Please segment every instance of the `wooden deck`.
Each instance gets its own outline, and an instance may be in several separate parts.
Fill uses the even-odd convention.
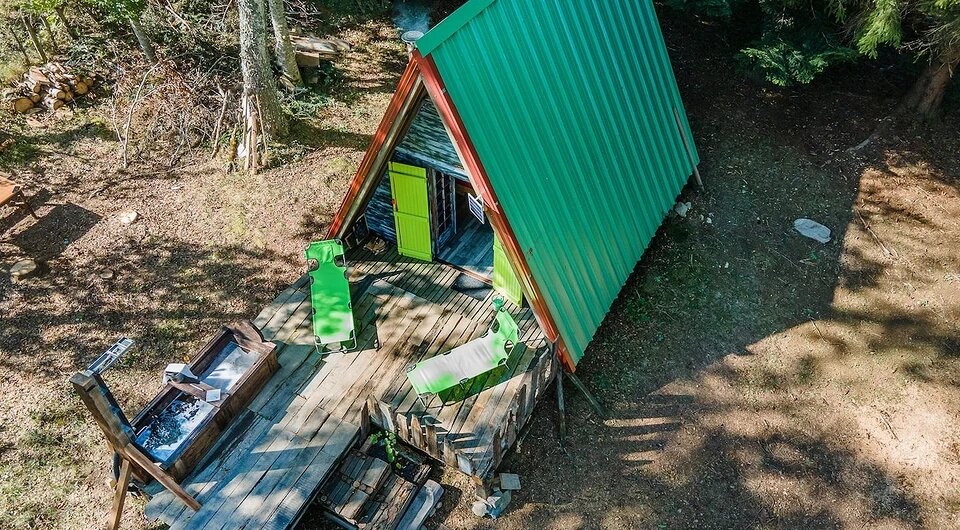
[[[467,227],[462,230],[453,238],[454,242],[441,251],[439,258],[444,261],[471,272],[481,277],[490,279],[493,275],[494,254],[493,247],[493,232],[489,225],[482,225],[478,222],[470,221]]]
[[[363,399],[367,399],[370,418],[383,427],[395,430],[400,438],[449,466],[481,479],[487,478],[498,466],[506,449],[514,444],[518,430],[528,421],[535,402],[555,376],[558,366],[531,310],[508,303],[506,307],[520,327],[521,344],[514,349],[506,366],[479,377],[471,384],[434,397],[425,404],[420,402],[405,376],[407,366],[451,349],[486,333],[494,317],[493,291],[483,300],[477,300],[449,288],[461,272],[441,263],[427,263],[399,256],[392,245],[378,257],[361,248],[348,253],[351,269],[351,279],[357,290],[355,312],[361,322],[360,339],[365,348],[350,366],[361,366],[347,378],[357,381],[349,393],[357,399],[346,418],[357,422]],[[376,335],[382,343],[379,352],[371,346]],[[391,326],[392,320],[400,320],[399,326]]]
[[[492,474],[532,412],[534,404],[559,369],[530,309],[506,306],[520,326],[521,339],[506,366],[478,378],[469,386],[421,403],[405,377],[407,365],[449,350],[485,333],[493,317],[492,294],[481,301],[449,289],[459,271],[439,263],[427,263],[400,257],[392,246],[377,257],[361,247],[347,253],[360,348],[353,352],[319,354],[313,346],[308,288],[305,277],[285,291],[254,320],[266,338],[278,343],[280,368],[257,397],[223,435],[209,455],[182,485],[204,505],[198,513],[191,512],[165,491],[158,492],[144,509],[147,518],[167,523],[173,528],[288,528],[295,524],[328,476],[360,436],[361,426],[370,421],[397,431],[399,437],[430,456],[481,480]]]

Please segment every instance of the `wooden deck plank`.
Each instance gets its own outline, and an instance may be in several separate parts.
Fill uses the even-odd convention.
[[[215,519],[223,506],[232,504],[234,499],[243,499],[287,447],[294,442],[295,436],[287,428],[286,424],[302,406],[304,399],[294,399],[291,403],[286,412],[250,450],[247,454],[243,455],[223,485],[216,490],[196,513],[187,513],[170,526],[170,530],[179,530],[185,528],[202,528]]]
[[[273,317],[277,312],[289,299],[295,292],[306,285],[308,274],[302,276],[293,284],[280,293],[271,303],[264,307],[258,315],[253,320],[254,325],[262,329]]]
[[[251,488],[238,488],[219,509],[216,515],[204,526],[205,530],[234,530],[237,519],[253,522],[267,507],[271,506],[270,497],[278,487],[289,472],[312,461],[315,454],[321,450],[328,437],[332,435],[339,423],[335,419],[322,425],[316,439],[301,437],[292,432],[278,439],[286,439],[289,435],[289,444],[280,449],[274,449],[275,445],[271,446],[271,451],[276,450],[279,454],[252,484]],[[282,495],[282,488],[276,493]]]
[[[355,417],[360,411],[367,397],[371,396],[375,399],[381,399],[383,391],[391,379],[406,378],[407,368],[416,357],[417,351],[421,349],[423,344],[431,334],[435,333],[435,328],[442,317],[441,308],[431,305],[424,308],[414,325],[410,326],[393,350],[388,356],[387,360],[374,370],[368,372],[362,388],[358,390],[358,399],[351,404],[350,408],[344,411],[347,418]]]
[[[322,482],[331,472],[340,459],[354,443],[357,439],[360,431],[359,427],[341,420],[340,426],[337,430],[327,441],[324,447],[309,464],[304,467],[299,473],[288,473],[289,477],[292,481],[290,487],[284,489],[284,496],[277,504],[277,508],[267,515],[266,522],[261,528],[268,530],[285,530],[293,526],[302,515],[305,508],[314,498]]]

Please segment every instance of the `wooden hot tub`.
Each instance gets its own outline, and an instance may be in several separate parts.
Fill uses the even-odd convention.
[[[275,345],[265,340],[257,328],[247,320],[225,327],[201,349],[189,366],[202,383],[221,390],[221,400],[209,403],[168,383],[132,421],[136,444],[178,482],[188,475],[216,441],[219,435],[256,395],[264,384],[278,368]],[[142,483],[148,483],[152,478],[136,470],[135,477]]]

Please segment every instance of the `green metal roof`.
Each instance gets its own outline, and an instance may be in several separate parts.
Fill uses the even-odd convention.
[[[483,164],[490,181],[574,361],[578,361],[693,169],[673,114],[676,108],[688,139],[693,139],[651,0],[471,0],[417,42],[421,53],[432,57]]]

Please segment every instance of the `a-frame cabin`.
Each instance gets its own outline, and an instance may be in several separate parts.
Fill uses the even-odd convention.
[[[331,479],[350,446],[363,439],[372,421],[439,462],[470,475],[484,489],[562,367],[572,372],[627,278],[699,161],[651,0],[471,0],[419,40],[371,144],[326,235],[345,243],[357,346],[348,352],[315,347],[307,276],[285,291],[253,320],[265,339],[277,344],[278,371],[220,441],[220,447],[181,484],[203,507],[195,513],[162,491],[148,503],[145,515],[178,528],[246,527],[291,528]],[[407,376],[407,368],[484,336],[498,312],[491,303],[501,292],[518,329],[518,339],[505,364],[427,398],[418,395]]]
[[[503,0],[472,0],[424,36],[418,43],[381,124],[326,236],[356,242],[372,233],[395,245],[400,256],[448,264],[493,287],[516,304],[526,299],[547,339],[555,346],[566,369],[573,372],[604,316],[699,160],[652,4],[648,1],[625,1],[593,6],[574,1],[552,3]]]

